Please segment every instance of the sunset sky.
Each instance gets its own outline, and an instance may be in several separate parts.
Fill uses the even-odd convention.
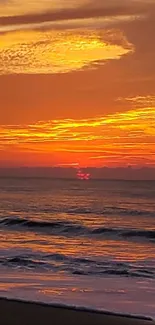
[[[82,167],[91,166],[125,167],[129,165],[155,167],[155,43],[154,39],[155,27],[155,0],[46,0],[0,0],[0,167],[29,166],[73,166],[77,164]]]

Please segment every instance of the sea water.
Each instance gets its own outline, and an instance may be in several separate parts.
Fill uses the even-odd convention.
[[[48,178],[0,178],[0,296],[47,302],[56,302],[65,304],[112,310],[112,311],[155,316],[155,181],[124,181],[90,180],[86,181],[76,180],[55,180]]]

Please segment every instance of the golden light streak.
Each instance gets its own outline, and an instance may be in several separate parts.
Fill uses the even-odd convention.
[[[128,42],[123,34],[119,30],[117,31],[113,30],[109,31],[79,30],[75,31],[70,30],[66,31],[59,30],[43,31],[31,31],[27,30],[25,31],[16,31],[9,33],[2,34],[0,38],[0,74],[37,74],[64,73],[76,70],[80,70],[86,67],[90,67],[94,68],[97,67],[99,62],[105,63],[107,60],[120,59],[123,55],[134,52],[133,46]]]
[[[86,162],[91,165],[96,163],[100,165],[107,163],[111,165],[134,164],[143,164],[150,165],[155,164],[155,107],[145,108],[132,110],[122,113],[117,113],[97,118],[77,120],[68,119],[60,120],[53,120],[45,122],[44,121],[29,125],[9,125],[0,127],[0,148],[7,153],[12,151],[20,153],[28,153],[30,158],[32,153],[44,158],[46,162],[47,157],[54,153],[57,163],[62,164],[73,163],[78,156],[81,161],[81,164]]]

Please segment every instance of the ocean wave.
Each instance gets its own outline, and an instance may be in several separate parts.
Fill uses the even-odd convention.
[[[42,232],[48,235],[48,234],[57,236],[61,235],[66,236],[81,236],[88,237],[86,236],[93,237],[101,239],[106,237],[112,239],[125,239],[129,240],[136,239],[151,240],[153,243],[155,240],[155,230],[143,229],[118,228],[102,227],[94,228],[81,225],[83,224],[66,221],[49,221],[35,220],[23,218],[16,217],[12,218],[8,217],[9,218],[4,218],[0,219],[0,228],[10,230],[21,231],[23,230],[37,232],[39,233]]]
[[[153,218],[155,217],[155,213],[153,210],[141,209],[142,208],[138,209],[132,207],[126,206],[128,207],[118,206],[106,206],[102,207],[86,206],[80,206],[78,207],[73,205],[69,206],[61,205],[62,204],[55,206],[43,206],[45,207],[39,206],[24,206],[22,207],[22,212],[29,214],[27,213],[47,214],[53,216],[53,215],[57,215],[61,217],[61,215],[78,216],[92,215],[101,216],[121,216],[128,217],[132,216],[139,217],[146,217]],[[18,211],[18,209],[16,209],[16,213],[21,212],[21,206]]]
[[[139,209],[141,210],[125,207],[106,206],[103,208],[98,209],[83,207],[78,208],[76,207],[72,207],[63,210],[65,213],[73,215],[83,215],[87,214],[104,215],[113,215],[132,216],[148,216],[153,217],[155,216],[155,212],[153,211],[143,210]],[[56,210],[55,211],[56,213]]]
[[[85,258],[66,256],[62,254],[40,255],[34,254],[32,255],[20,255],[9,257],[2,257],[0,260],[0,265],[10,268],[19,269],[27,269],[31,270],[33,269],[42,271],[63,272],[68,273],[73,275],[94,276],[103,276],[107,275],[112,276],[137,277],[150,278],[155,279],[155,268],[141,267],[135,264],[135,265],[126,262],[106,261],[97,261]]]
[[[36,230],[37,231],[52,232],[56,234],[59,233],[75,233],[79,234],[79,232],[83,233],[85,229],[82,225],[66,221],[60,222],[62,221],[49,221],[35,220],[23,218],[17,218],[5,218],[0,220],[0,226],[3,226],[9,228],[13,228],[16,230],[20,229],[21,231],[23,228],[34,231]]]
[[[150,239],[155,239],[155,230],[132,229],[124,228],[110,228],[100,227],[102,228],[97,228],[93,230],[92,229],[92,234],[101,235],[112,235],[121,237],[126,238],[132,238],[136,237]]]
[[[155,212],[153,211],[144,210],[140,209],[141,210],[125,207],[117,207],[111,206],[113,207],[106,207],[104,211],[106,214],[106,211],[108,215],[115,215],[132,216],[146,216],[153,217],[155,216]]]
[[[63,206],[62,208],[60,207],[43,208],[42,210],[39,210],[39,212],[54,214],[58,214],[65,213],[65,214],[78,216],[79,215],[86,215],[91,214],[89,215],[106,216],[117,216],[115,215],[124,216],[128,216],[151,217],[155,217],[155,212],[150,210],[151,211],[147,210],[137,209],[127,207],[105,206],[104,208],[84,207],[78,207],[72,206],[68,208]]]

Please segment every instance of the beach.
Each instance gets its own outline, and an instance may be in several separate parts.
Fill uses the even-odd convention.
[[[89,277],[63,274],[59,274],[51,272],[39,272],[27,270],[9,270],[1,268],[0,279],[0,296],[11,300],[34,301],[40,304],[43,303],[50,305],[52,304],[65,305],[75,308],[85,308],[111,312],[139,316],[155,318],[154,300],[155,292],[155,281],[148,279],[130,279],[123,277]]]
[[[104,324],[111,325],[153,325],[154,323],[150,318],[138,317],[128,316],[130,315],[113,314],[109,312],[102,312],[83,309],[79,309],[75,308],[62,306],[58,305],[51,305],[35,303],[21,301],[15,300],[9,300],[0,298],[1,324],[8,325],[19,325],[44,324],[46,325],[54,323],[59,325],[60,324],[65,324],[70,325],[74,324],[77,325],[81,324],[98,325]]]

